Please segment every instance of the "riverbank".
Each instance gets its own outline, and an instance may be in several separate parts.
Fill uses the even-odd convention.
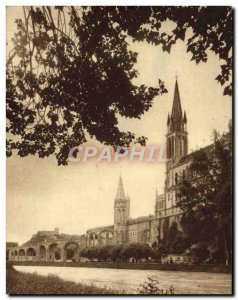
[[[199,272],[222,273],[231,273],[232,271],[231,266],[215,265],[181,265],[169,264],[147,263],[129,263],[117,262],[113,263],[107,262],[52,262],[46,262],[42,261],[40,262],[28,261],[22,262],[16,261],[11,263],[12,265],[27,266],[43,266],[66,267],[72,267],[95,268],[104,268],[123,269],[127,269],[150,270],[172,271],[195,272]]]
[[[150,270],[103,268],[72,267],[38,266],[16,266],[15,264],[14,269],[21,273],[36,274],[46,276],[53,274],[64,280],[87,285],[93,285],[100,288],[106,288],[116,290],[121,290],[125,291],[125,294],[138,294],[138,292],[144,284],[150,278],[157,280],[159,289],[167,290],[168,288],[172,286],[176,294],[191,294],[195,295],[200,294],[231,294],[232,288],[232,278],[231,274],[223,273],[193,272],[186,272]]]
[[[63,280],[58,277],[54,275],[43,276],[36,274],[24,273],[16,271],[12,266],[8,264],[7,267],[7,285],[6,290],[7,294],[12,295],[57,295],[87,295],[91,294],[96,295],[101,295],[105,294],[109,295],[122,294],[123,292],[107,288],[102,288],[96,287],[92,285],[88,285],[77,283],[70,281]]]

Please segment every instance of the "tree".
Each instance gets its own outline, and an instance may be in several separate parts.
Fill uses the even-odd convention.
[[[98,252],[97,255],[98,253],[97,259],[98,257],[99,261],[101,260],[106,261],[109,257],[110,245],[105,245],[103,246],[102,246],[98,248]]]
[[[99,257],[99,251],[98,247],[94,246],[93,247],[87,248],[82,249],[81,252],[81,256],[84,257],[85,257],[91,260],[92,261],[94,259],[98,259]]]
[[[13,140],[8,141],[8,155],[12,154],[12,149],[17,149],[20,156],[25,156],[38,153],[39,157],[43,157],[55,154],[59,164],[66,164],[70,148],[86,142],[86,134],[105,144],[119,146],[128,145],[133,141],[145,144],[145,137],[136,138],[132,132],[121,132],[118,127],[117,114],[127,117],[140,118],[143,113],[149,109],[155,96],[166,92],[163,84],[160,80],[157,87],[136,86],[131,81],[138,76],[134,66],[137,54],[129,50],[126,38],[108,17],[106,12],[100,9],[96,11],[81,8],[79,12],[76,8],[72,7],[66,9],[69,14],[68,23],[64,22],[65,14],[65,8],[54,8],[46,7],[38,8],[28,7],[24,8],[25,20],[17,20],[18,30],[14,39],[14,52],[17,56],[17,64],[10,63],[7,72],[7,116],[8,120],[7,131],[17,137],[17,141]],[[55,18],[59,21],[56,27]],[[73,37],[67,32],[72,31]]]
[[[141,249],[142,253],[141,258],[143,258],[148,259],[148,258],[153,256],[154,254],[154,249],[150,246],[152,245],[147,244],[143,244],[141,245],[142,251]]]
[[[209,258],[209,248],[208,250],[209,246],[208,243],[206,243],[202,242],[202,243],[193,244],[190,248],[190,253],[196,255],[197,259],[198,257],[198,262],[202,262],[208,258]]]
[[[195,153],[192,161],[187,170],[185,178],[181,178],[179,188],[177,204],[182,210],[183,214],[181,222],[184,230],[188,236],[191,244],[204,243],[208,243],[213,248],[220,248],[223,257],[219,258],[228,265],[231,256],[232,204],[232,128],[230,123],[228,133],[221,136],[215,132],[215,138],[214,145],[207,148],[207,151],[201,149]]]
[[[105,261],[108,259],[110,259],[114,262],[115,262],[117,258],[121,258],[120,254],[124,246],[125,245],[119,244],[121,245],[111,245],[95,246],[87,248],[82,249],[81,252],[81,256],[90,259],[90,260],[97,259],[100,261],[102,260]]]
[[[82,248],[80,252],[80,256],[83,257],[87,257],[87,248]]]
[[[138,258],[138,244],[136,243],[132,243],[130,244],[124,244],[122,250],[120,252],[120,258],[121,256],[122,260],[127,261],[131,258],[135,258],[137,262]]]
[[[185,235],[182,231],[178,229],[178,226],[176,222],[173,222],[170,227],[168,223],[168,222],[163,223],[165,224],[166,234],[165,234],[163,239],[159,242],[157,252],[157,256],[158,254],[159,258],[164,254],[181,254],[185,252],[185,250],[189,248],[190,244],[187,237]]]
[[[122,249],[122,245],[110,245],[108,253],[108,258],[110,258],[114,263],[119,257],[120,259],[120,253]]]
[[[178,226],[176,222],[173,222],[168,231],[168,234],[166,244],[168,249],[168,253],[171,254],[183,254],[188,247],[189,247],[189,243],[187,238],[182,231],[178,230]]]
[[[231,95],[232,43],[232,11],[230,7],[152,7],[23,7],[24,19],[16,19],[17,29],[13,39],[13,48],[10,52],[7,67],[7,131],[10,137],[7,142],[7,155],[11,156],[14,149],[21,157],[38,154],[41,158],[54,154],[60,164],[66,165],[69,151],[73,147],[86,142],[88,135],[107,145],[128,146],[133,142],[145,145],[146,137],[136,137],[134,133],[120,131],[118,127],[117,115],[132,118],[138,118],[151,107],[155,96],[161,95],[167,91],[163,82],[159,79],[157,87],[137,86],[132,82],[138,75],[135,65],[138,53],[129,50],[127,37],[131,37],[134,41],[145,41],[161,47],[163,51],[170,52],[171,47],[179,40],[187,41],[187,51],[197,63],[207,61],[207,51],[213,51],[221,61],[221,72],[216,78],[223,86],[226,82],[224,93]],[[160,30],[162,23],[167,20],[174,22],[176,28],[169,34]],[[189,29],[193,32],[189,38],[185,37]]]
[[[124,244],[123,243],[123,247],[120,253],[120,257],[124,260],[127,261],[131,258],[135,258],[136,262],[137,261],[142,258],[149,259],[147,258],[153,255],[153,249],[147,244],[140,243],[134,242],[136,243]]]

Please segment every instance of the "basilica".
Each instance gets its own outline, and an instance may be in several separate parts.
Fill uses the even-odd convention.
[[[122,178],[120,176],[116,196],[114,202],[114,224],[110,226],[94,228],[88,230],[86,235],[87,241],[87,246],[97,245],[104,243],[128,243],[132,242],[149,243],[152,245],[162,239],[165,232],[173,222],[179,223],[181,213],[180,209],[176,206],[176,191],[179,176],[183,176],[185,170],[192,158],[193,153],[188,154],[188,146],[187,119],[186,112],[182,110],[181,101],[179,92],[178,81],[176,80],[175,85],[172,109],[171,114],[168,114],[167,124],[166,145],[167,152],[166,169],[166,176],[164,190],[164,194],[158,195],[156,191],[155,204],[155,208],[154,215],[139,217],[134,219],[130,218],[130,198],[125,196]]]
[[[58,230],[50,231],[41,231],[33,235],[29,241],[21,246],[8,247],[9,252],[8,256],[10,260],[16,260],[20,261],[29,260],[44,261],[55,260],[66,261],[69,257],[69,253],[75,252],[74,259],[79,261],[80,253],[80,249],[87,247],[100,246],[110,244],[139,242],[140,243],[148,243],[152,246],[160,241],[173,222],[179,223],[181,215],[181,211],[176,205],[178,177],[185,176],[185,171],[193,157],[194,153],[188,153],[188,144],[187,119],[186,112],[182,110],[178,84],[177,79],[175,85],[172,110],[167,119],[166,149],[167,153],[166,168],[166,175],[164,189],[164,193],[160,195],[156,194],[154,215],[145,216],[136,218],[130,218],[130,198],[125,195],[122,178],[120,176],[116,195],[114,201],[114,224],[88,229],[85,235],[74,235],[60,234]],[[213,144],[204,149],[207,153],[213,150]]]

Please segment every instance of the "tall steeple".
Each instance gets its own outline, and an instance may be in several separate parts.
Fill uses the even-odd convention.
[[[122,179],[120,175],[115,201],[114,202],[114,226],[115,234],[114,239],[116,243],[122,243],[126,242],[127,234],[127,222],[129,218],[130,214],[130,200],[128,196],[126,198],[125,194]]]
[[[125,196],[123,184],[121,176],[120,175],[118,187],[117,189],[116,200],[123,200],[127,198]]]
[[[166,136],[167,138],[167,158],[176,161],[187,154],[188,145],[187,136],[187,129],[186,131],[187,120],[186,113],[183,114],[182,109],[180,96],[177,77],[176,79],[173,100],[171,116],[169,113],[167,121],[168,132]]]
[[[182,111],[180,97],[179,93],[178,82],[176,78],[175,86],[173,102],[172,111],[171,117],[172,117],[174,121],[176,120],[180,121],[182,118]]]

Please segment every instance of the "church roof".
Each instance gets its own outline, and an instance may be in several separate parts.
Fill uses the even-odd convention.
[[[145,222],[149,221],[155,218],[155,216],[153,215],[150,215],[146,216],[142,216],[135,218],[132,219],[132,218],[127,221],[128,224],[134,224],[138,223]]]
[[[214,144],[210,144],[210,145],[204,147],[191,153],[187,155],[182,157],[176,164],[176,167],[187,163],[191,161],[196,153],[201,150],[206,151],[204,152],[208,154],[211,153],[214,148]]]
[[[114,227],[114,225],[106,225],[104,226],[99,226],[91,228],[87,230],[87,233],[90,233],[94,231],[94,232],[99,231],[101,231],[105,229],[106,230],[112,230]]]
[[[172,108],[172,112],[171,116],[173,119],[174,120],[178,120],[182,119],[182,111],[180,97],[178,85],[178,82],[176,78],[176,80],[174,94],[173,104]]]
[[[123,200],[127,198],[125,196],[123,184],[121,176],[120,175],[118,187],[117,189],[116,200]]]

